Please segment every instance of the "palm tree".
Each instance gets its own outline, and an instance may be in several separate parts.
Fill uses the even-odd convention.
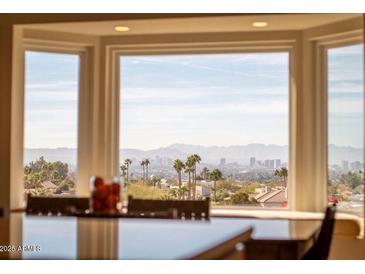
[[[175,189],[169,189],[167,196],[169,200],[171,196],[172,199],[173,197],[173,199],[178,197],[178,191]]]
[[[126,167],[127,172],[126,173],[127,177],[126,180],[128,183],[129,179],[129,168],[132,163],[132,160],[128,158],[126,160],[125,158],[124,164]]]
[[[179,159],[176,159],[173,166],[177,173],[178,177],[178,181],[179,185],[180,188],[182,184],[181,179],[181,175],[182,171],[185,167],[184,163]]]
[[[283,168],[276,169],[274,175],[279,177],[283,179],[284,186],[286,189],[287,185],[288,169],[285,167],[281,167]]]
[[[198,154],[194,154],[188,157],[188,162],[190,158],[190,160],[193,164],[193,198],[195,201],[196,197],[196,179],[197,167],[197,163],[200,163],[201,159],[201,158]]]
[[[161,178],[160,178],[156,176],[152,175],[151,178],[151,180],[155,189],[156,185],[161,189]]]
[[[145,178],[145,160],[142,160],[140,164],[142,167],[142,180],[146,179]]]
[[[210,172],[208,168],[206,167],[204,167],[201,172],[201,177],[205,180],[207,180],[209,177],[209,172]]]
[[[221,179],[222,179],[222,173],[219,169],[215,169],[210,173],[210,177],[214,182],[214,190],[213,188],[214,194],[214,201],[217,201],[216,192],[217,188],[216,186],[216,182]]]
[[[146,170],[146,175],[145,173],[146,177],[146,180],[148,180],[148,167],[150,163],[149,159],[146,158],[144,161],[145,162]]]
[[[194,163],[190,160],[192,159],[188,159],[185,164],[185,168],[184,172],[187,173],[188,173],[188,199],[191,199],[191,175],[193,172]]]
[[[180,199],[182,198],[182,200],[185,200],[186,195],[184,195],[188,192],[188,188],[185,186],[180,186],[178,190],[178,194]]]
[[[124,177],[125,177],[127,168],[124,164],[120,166],[120,169],[122,174],[120,174]]]

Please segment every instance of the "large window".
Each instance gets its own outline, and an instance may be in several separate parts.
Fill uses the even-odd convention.
[[[339,209],[355,213],[363,217],[364,191],[363,175],[364,169],[364,160],[363,156],[364,140],[364,93],[363,44],[353,45],[335,48],[329,48],[327,54],[328,66],[328,139],[328,203],[338,203]]]
[[[285,52],[264,53],[210,54],[178,55],[120,56],[120,165],[126,188],[125,194],[144,198],[167,199],[199,199],[210,197],[214,206],[239,205],[258,207],[286,207],[288,196],[288,155],[289,87],[289,53]]]
[[[77,164],[78,93],[79,71],[79,55],[25,51],[25,74],[24,153],[24,183],[26,194],[30,193],[34,195],[74,195],[75,191]]]

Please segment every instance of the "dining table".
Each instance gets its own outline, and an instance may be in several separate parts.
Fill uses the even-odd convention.
[[[0,258],[21,259],[101,259],[140,260],[207,259],[224,258],[227,252],[234,247],[235,252],[246,255],[237,258],[254,259],[300,259],[314,244],[321,225],[321,221],[307,220],[268,219],[219,217],[213,217],[208,220],[183,220],[131,218],[89,218],[73,216],[48,216],[28,215],[24,213],[11,213],[0,219]]]

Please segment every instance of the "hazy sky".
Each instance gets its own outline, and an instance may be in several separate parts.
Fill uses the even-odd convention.
[[[364,91],[363,80],[363,45],[354,45],[345,47],[330,49],[328,53],[328,109],[329,113],[328,136],[329,143],[344,146],[363,147],[363,119],[364,99],[363,95]]]
[[[145,149],[161,147],[176,143],[225,146],[230,145],[241,145],[252,143],[277,144],[281,145],[288,144],[288,53],[227,54],[121,57],[121,146]],[[25,146],[33,148],[76,147],[77,139],[77,99],[78,57],[73,55],[26,52]],[[330,50],[329,59],[329,107],[330,113],[329,136],[330,142],[339,145],[362,146],[362,46],[352,46],[350,47]]]
[[[77,147],[77,127],[78,85],[78,78],[79,60],[77,55],[46,53],[26,52],[26,72],[25,79],[26,83],[25,100],[25,131],[24,144],[26,148],[44,148],[67,147]]]
[[[120,139],[122,147],[153,148],[169,145],[175,143],[182,143],[211,146],[216,145],[220,146],[241,145],[252,143],[279,144],[288,144],[288,53],[266,53],[264,54],[217,54],[193,55],[121,57],[121,134]]]

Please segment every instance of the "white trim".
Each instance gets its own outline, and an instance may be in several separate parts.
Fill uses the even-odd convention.
[[[28,39],[24,39],[24,52],[29,51],[46,52],[50,53],[65,54],[77,55],[79,58],[78,92],[77,127],[77,163],[76,186],[76,195],[88,195],[88,185],[84,183],[89,181],[85,177],[86,171],[90,165],[90,159],[86,154],[90,151],[91,143],[90,125],[87,123],[90,121],[88,116],[90,103],[88,88],[88,76],[86,71],[89,55],[87,48],[79,47],[74,47],[60,43],[55,44],[43,42],[37,43],[28,43]],[[25,93],[24,89],[23,93]]]
[[[316,190],[316,208],[324,208],[327,204],[327,172],[328,168],[327,161],[328,161],[327,148],[327,92],[323,92],[327,89],[327,62],[326,49],[322,46],[317,46],[315,58],[315,79],[314,79],[316,88],[315,99],[316,104],[315,105],[316,118],[315,131],[316,132],[315,139],[316,146],[315,155],[315,160],[316,174],[315,178]]]
[[[349,46],[363,43],[363,33],[358,31],[354,31],[349,33],[349,32],[333,35],[329,38],[321,39],[316,39],[315,43],[316,57],[316,77],[315,81],[316,85],[316,124],[316,138],[317,142],[316,159],[316,167],[319,169],[316,177],[316,191],[319,192],[319,198],[323,199],[319,201],[323,208],[327,205],[328,187],[328,110],[328,94],[327,79],[328,73],[327,62],[328,50],[334,48]],[[365,200],[364,202],[364,209],[365,207]]]
[[[18,51],[13,55],[23,57],[15,62],[18,66],[14,70],[14,78],[23,80],[13,89],[13,102],[12,109],[13,115],[18,118],[17,123],[11,122],[14,128],[17,124],[17,129],[12,129],[12,136],[17,136],[17,142],[13,142],[11,154],[12,158],[12,171],[11,175],[12,197],[12,204],[11,208],[18,208],[23,206],[24,191],[23,182],[23,157],[24,149],[23,145],[24,131],[24,97],[25,51],[37,51],[55,53],[75,54],[79,56],[79,73],[78,104],[77,165],[77,174],[76,195],[89,196],[89,190],[88,179],[91,174],[91,164],[92,158],[90,154],[92,150],[93,137],[92,130],[92,107],[92,96],[93,92],[92,71],[88,68],[93,66],[92,52],[93,48],[89,46],[73,45],[60,42],[35,41],[31,39],[25,39],[20,36],[16,44]]]
[[[119,89],[119,60],[116,56],[116,52],[109,49],[107,46],[105,78],[106,78],[105,85],[105,102],[106,116],[105,135],[106,175],[108,179],[110,179],[115,176],[119,176],[119,107],[120,97],[118,89]]]

